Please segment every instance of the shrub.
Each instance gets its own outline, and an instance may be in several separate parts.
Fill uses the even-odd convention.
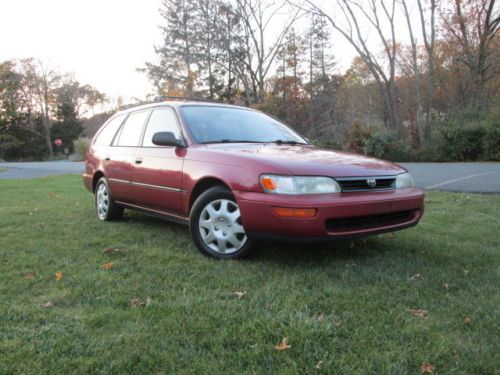
[[[339,150],[342,148],[340,144],[334,139],[330,138],[324,138],[322,139],[310,139],[310,142],[316,146],[322,148],[332,149]]]
[[[366,139],[370,138],[373,132],[372,127],[356,122],[349,127],[347,134],[347,150],[355,152],[360,153],[364,152],[363,147],[364,149]]]
[[[486,160],[500,161],[500,121],[497,117],[496,121],[492,121],[486,126],[485,133],[483,140],[484,158]]]
[[[354,124],[349,130],[348,135],[348,148],[353,151],[379,158],[394,161],[411,161],[414,157],[414,151],[408,142],[404,141],[401,136],[389,130],[380,124],[376,124],[371,126],[362,126],[358,124]]]
[[[72,155],[71,159],[74,161],[82,161],[84,160],[89,149],[91,140],[89,138],[85,137],[80,137],[73,141],[74,151],[76,152]]]
[[[485,128],[476,122],[468,123],[463,123],[458,122],[454,123],[448,123],[438,129],[439,134],[437,138],[437,144],[441,153],[441,158],[444,160],[463,161],[469,161],[478,160],[483,154],[483,141],[485,134]]]

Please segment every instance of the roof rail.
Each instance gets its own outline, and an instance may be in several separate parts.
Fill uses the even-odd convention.
[[[123,105],[118,109],[121,110],[125,110],[136,107],[148,104],[150,104],[153,102],[144,101],[142,102],[140,102],[132,104],[127,104]]]
[[[167,96],[161,95],[163,96],[159,96],[155,97],[154,102],[159,102],[169,100],[189,101],[194,101],[207,102],[218,103],[217,101],[208,99],[192,97],[174,96]]]
[[[208,99],[191,97],[171,96],[156,96],[153,101],[140,101],[136,103],[132,104],[126,104],[120,107],[120,110],[124,110],[144,105],[149,104],[151,104],[168,100],[191,101],[209,102],[216,103],[221,103],[216,101]]]

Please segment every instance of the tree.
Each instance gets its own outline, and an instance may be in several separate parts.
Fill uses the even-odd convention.
[[[310,0],[306,0],[309,12],[324,17],[329,20],[331,26],[341,34],[353,47],[366,64],[377,84],[380,94],[383,99],[386,121],[390,129],[396,132],[399,128],[395,79],[396,75],[396,47],[397,43],[395,29],[396,0],[369,0],[365,1],[355,0],[337,0],[336,3],[346,24],[342,25],[332,17],[327,14]],[[371,25],[383,47],[383,53],[385,61],[380,60],[368,45],[366,36],[361,27],[363,23]],[[388,25],[389,35],[385,35],[383,24]],[[388,69],[384,68],[387,63]]]
[[[198,71],[195,65],[196,59],[195,55],[199,49],[197,46],[199,34],[195,26],[197,25],[195,18],[197,6],[195,0],[163,0],[160,11],[166,25],[160,27],[163,35],[163,45],[155,47],[155,51],[159,58],[159,64],[148,62],[145,67],[139,70],[146,72],[148,76],[155,86],[159,94],[171,94],[184,93],[189,96],[193,95]]]
[[[421,25],[421,34],[427,54],[427,73],[428,75],[426,105],[424,110],[422,103],[421,86],[421,75],[418,57],[418,47],[417,40],[412,23],[413,19],[408,9],[407,1],[402,0],[401,2],[405,17],[410,38],[414,86],[415,90],[416,122],[420,144],[424,144],[429,138],[432,107],[432,102],[434,86],[434,52],[436,31],[435,22],[435,14],[437,6],[436,0],[428,0],[429,6],[428,12],[424,7],[423,0],[417,0],[419,16],[419,20]],[[422,114],[425,113],[425,122]]]
[[[458,44],[460,52],[456,59],[467,68],[469,75],[469,86],[466,100],[476,108],[480,109],[484,107],[484,86],[498,72],[494,71],[496,62],[489,59],[500,46],[495,38],[499,29],[500,21],[496,0],[471,0],[465,2],[461,0],[453,0],[453,4],[447,3],[442,11],[442,19],[449,38],[453,40]]]
[[[335,100],[336,91],[331,84],[330,76],[335,65],[334,56],[330,53],[331,45],[330,41],[331,37],[326,18],[320,15],[310,14],[310,25],[306,32],[307,42],[307,57],[309,81],[307,87],[310,102],[308,108],[309,122],[314,138],[318,137],[316,126],[316,121],[319,121],[320,125],[331,126],[333,121],[333,104]]]
[[[262,100],[265,94],[265,86],[266,80],[273,67],[278,52],[282,46],[287,34],[297,20],[303,15],[299,9],[291,10],[291,15],[285,22],[279,22],[279,14],[286,9],[287,3],[277,3],[264,0],[235,0],[234,10],[233,11],[243,25],[243,44],[246,54],[236,54],[235,57],[242,60],[251,78],[253,90],[254,99],[257,103]],[[277,31],[271,34],[269,31],[271,24]],[[270,34],[275,36],[270,38]]]
[[[2,152],[21,156],[42,157],[45,149],[49,156],[53,155],[52,142],[54,138],[53,130],[56,123],[59,129],[56,133],[69,134],[67,143],[71,145],[71,138],[81,132],[80,117],[99,103],[103,103],[106,99],[104,95],[94,88],[88,85],[82,85],[68,74],[61,73],[52,68],[48,68],[39,61],[31,58],[19,60],[12,60],[0,64],[0,135]],[[39,144],[45,145],[40,149]]]

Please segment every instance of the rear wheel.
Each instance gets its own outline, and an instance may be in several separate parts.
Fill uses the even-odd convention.
[[[191,211],[190,220],[190,230],[194,241],[199,250],[205,255],[220,258],[233,259],[242,257],[250,251],[251,243],[246,233],[241,220],[241,214],[237,203],[232,193],[226,188],[222,186],[217,186],[209,189],[199,196],[195,202]]]
[[[118,206],[114,201],[111,195],[105,178],[103,177],[96,183],[95,196],[95,202],[96,212],[98,219],[105,221],[115,220],[121,218],[123,214],[123,207]]]

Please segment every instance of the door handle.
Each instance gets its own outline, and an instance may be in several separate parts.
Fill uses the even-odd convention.
[[[109,161],[110,160],[110,156],[107,155],[105,158],[106,161]]]
[[[143,160],[142,158],[138,157],[135,159],[135,163],[137,164],[141,164]]]

